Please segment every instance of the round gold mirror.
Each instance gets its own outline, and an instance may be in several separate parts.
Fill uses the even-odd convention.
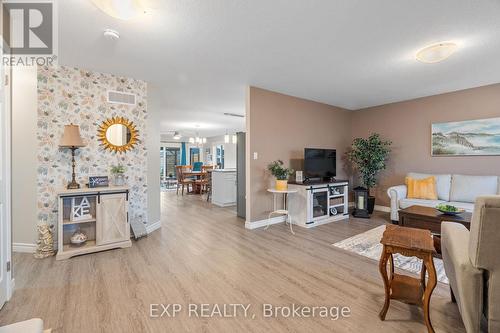
[[[122,117],[115,117],[108,119],[101,124],[98,130],[98,139],[104,147],[104,149],[108,149],[112,151],[121,153],[133,149],[138,140],[138,134],[135,125],[127,119]]]

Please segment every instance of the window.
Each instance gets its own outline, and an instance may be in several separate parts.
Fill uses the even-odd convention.
[[[170,177],[176,177],[176,166],[180,164],[180,148],[166,147],[161,147],[160,152],[160,160],[161,164],[160,166],[161,176],[165,178]]]
[[[192,165],[196,162],[200,162],[200,149],[198,148],[190,148],[190,164]]]
[[[224,169],[224,146],[222,145],[218,145],[220,146],[216,146],[216,163],[219,168]]]

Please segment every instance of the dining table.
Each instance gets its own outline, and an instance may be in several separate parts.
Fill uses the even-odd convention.
[[[206,171],[184,171],[183,174],[186,178],[193,178],[197,180],[201,180],[202,178],[206,173]],[[190,192],[187,193],[189,194],[202,194],[202,184],[194,182],[193,186],[193,190]]]

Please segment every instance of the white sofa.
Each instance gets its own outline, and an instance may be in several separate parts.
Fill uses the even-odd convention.
[[[434,207],[442,203],[449,204],[464,209],[469,212],[474,211],[474,204],[476,197],[483,195],[495,195],[500,194],[500,177],[496,176],[478,176],[462,175],[438,174],[408,173],[406,177],[411,177],[415,179],[422,179],[432,176],[436,176],[436,183],[438,200],[433,200],[413,199],[407,198],[407,189],[406,185],[401,185],[390,187],[387,191],[391,204],[391,221],[398,221],[399,217],[398,213],[399,209],[404,209],[414,205]]]

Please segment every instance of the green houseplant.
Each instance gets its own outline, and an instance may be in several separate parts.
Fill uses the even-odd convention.
[[[118,164],[116,165],[112,165],[110,170],[112,175],[114,176],[114,185],[117,186],[121,186],[125,185],[125,178],[124,173],[126,172],[126,168],[122,164]]]
[[[347,158],[351,163],[353,167],[358,173],[361,179],[363,186],[367,188],[370,194],[370,189],[377,185],[377,179],[378,173],[386,168],[386,163],[388,159],[392,142],[381,138],[379,134],[373,133],[367,139],[363,138],[356,138],[353,142],[350,151],[347,152]],[[370,214],[373,213],[375,202],[375,197],[369,195],[368,202],[368,210]]]
[[[268,169],[276,179],[276,187],[275,185],[276,190],[280,190],[282,191],[287,190],[287,186],[289,175],[293,174],[294,170],[290,168],[285,168],[282,160],[277,160],[272,162],[268,165]]]

